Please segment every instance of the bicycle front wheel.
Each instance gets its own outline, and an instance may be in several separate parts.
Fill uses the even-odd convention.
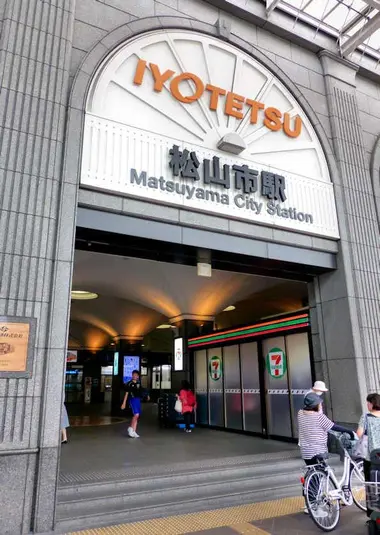
[[[339,500],[331,497],[331,492],[336,490],[335,484],[330,478],[327,473],[321,470],[316,470],[307,475],[304,487],[304,492],[307,508],[311,517],[316,525],[321,529],[326,532],[334,530],[339,521],[340,513],[340,507]]]
[[[353,499],[354,502],[358,508],[364,511],[367,509],[366,504],[365,478],[364,473],[364,461],[359,461],[351,465],[351,469],[350,478],[349,484]]]

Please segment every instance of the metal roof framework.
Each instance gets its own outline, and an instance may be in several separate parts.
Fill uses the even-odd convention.
[[[295,30],[298,22],[307,24],[315,29],[316,33],[322,32],[336,38],[340,54],[347,59],[355,51],[371,56],[380,62],[380,0],[265,0],[268,18],[276,10],[281,10],[294,18],[295,24]]]

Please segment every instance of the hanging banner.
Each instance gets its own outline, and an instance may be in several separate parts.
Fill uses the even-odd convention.
[[[183,338],[176,338],[174,341],[174,371],[182,371],[183,369]]]

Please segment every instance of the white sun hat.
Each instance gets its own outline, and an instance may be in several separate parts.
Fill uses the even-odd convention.
[[[313,390],[319,391],[322,392],[327,392],[328,390],[326,387],[325,383],[322,381],[315,381],[315,382],[313,386]]]

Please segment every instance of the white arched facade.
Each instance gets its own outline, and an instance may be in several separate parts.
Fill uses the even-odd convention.
[[[221,40],[197,32],[173,30],[156,31],[139,36],[120,46],[106,58],[93,79],[87,100],[81,178],[81,184],[163,204],[280,228],[338,239],[339,235],[334,195],[327,164],[320,142],[307,116],[286,87],[265,67],[243,51]],[[214,178],[219,169],[219,184]]]

